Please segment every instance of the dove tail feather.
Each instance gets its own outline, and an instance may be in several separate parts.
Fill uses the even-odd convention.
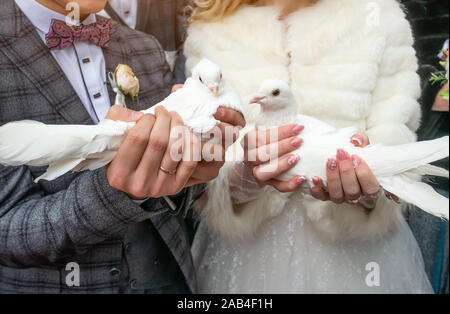
[[[415,169],[414,169],[410,172],[416,173],[422,175],[436,176],[437,177],[449,178],[449,171],[443,168],[438,167],[433,165],[422,165],[424,166],[419,166]]]
[[[412,143],[393,146],[389,146],[375,145],[361,150],[362,156],[373,170],[377,177],[385,177],[408,172],[425,172],[422,174],[430,174],[434,175],[436,172],[440,176],[448,177],[448,174],[441,171],[437,171],[437,167],[433,168],[428,164],[445,158],[449,156],[449,135],[435,140]]]
[[[432,187],[425,183],[412,180],[405,175],[399,175],[382,179],[378,180],[385,190],[395,195],[405,202],[412,204],[433,215],[439,217],[444,218],[448,220],[449,216],[449,200],[434,190]]]

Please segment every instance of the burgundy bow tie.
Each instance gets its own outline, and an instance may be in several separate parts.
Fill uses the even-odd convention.
[[[45,36],[46,40],[46,44],[49,49],[63,49],[68,47],[79,41],[89,41],[101,47],[103,47],[108,44],[112,27],[112,20],[102,19],[98,22],[87,25],[71,26],[67,25],[63,20],[52,19],[49,32]]]

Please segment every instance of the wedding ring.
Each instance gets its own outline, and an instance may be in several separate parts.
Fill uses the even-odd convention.
[[[165,173],[169,175],[175,175],[177,171],[178,170],[175,170],[171,171],[167,169],[162,166],[160,166],[160,170]]]
[[[348,203],[353,204],[359,204],[361,200],[361,196],[356,200],[349,200]]]

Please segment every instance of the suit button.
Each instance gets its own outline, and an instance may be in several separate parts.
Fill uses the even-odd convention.
[[[157,259],[154,260],[154,265],[157,266],[159,265],[159,260]]]
[[[114,267],[110,269],[110,275],[113,276],[118,276],[121,272],[121,270],[116,267]]]

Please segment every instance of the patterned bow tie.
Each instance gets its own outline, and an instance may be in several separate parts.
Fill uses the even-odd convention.
[[[49,49],[63,49],[68,47],[79,41],[89,41],[101,47],[105,47],[108,43],[110,39],[110,34],[112,27],[112,21],[110,20],[103,19],[95,23],[87,25],[71,26],[67,25],[63,20],[52,19],[49,32],[45,36],[46,40],[46,44]]]

